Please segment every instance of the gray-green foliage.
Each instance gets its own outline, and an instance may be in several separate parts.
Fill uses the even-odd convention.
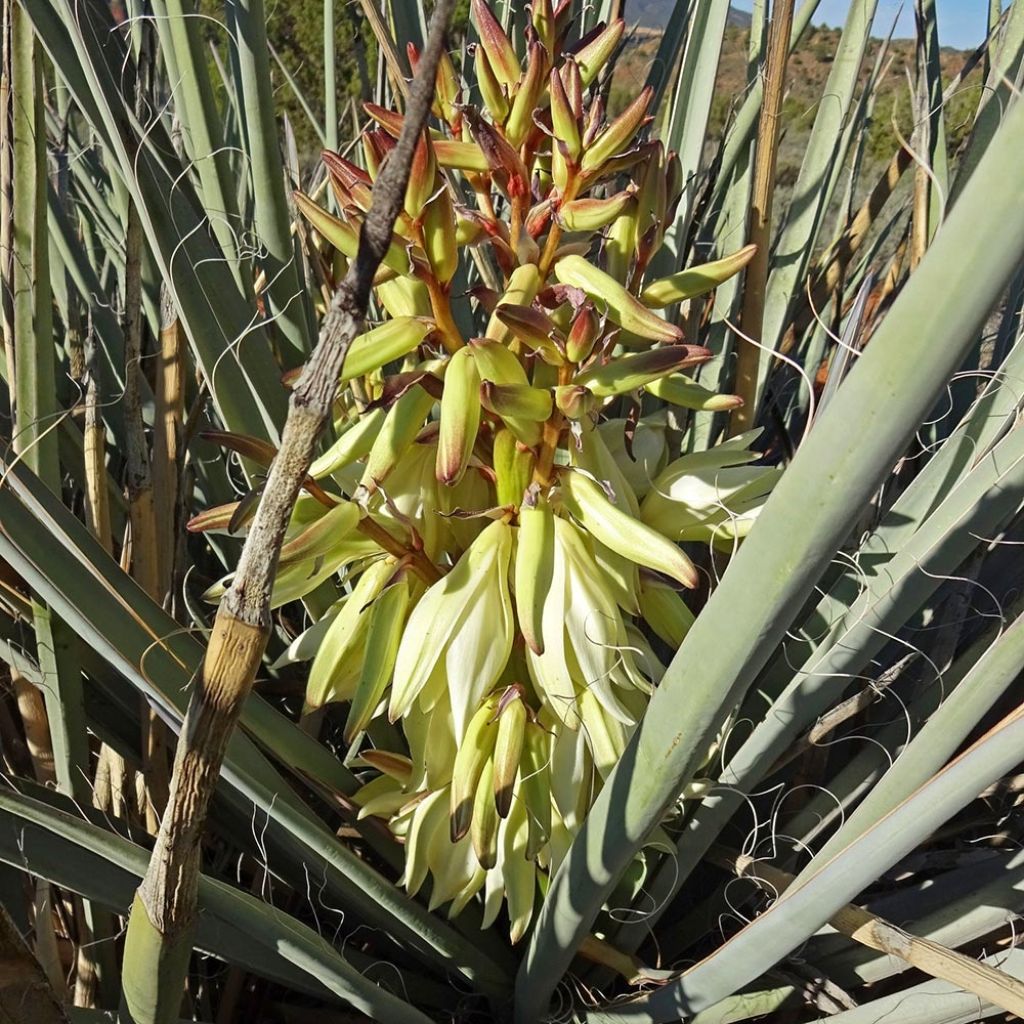
[[[229,749],[203,859],[202,932],[191,966],[207,979],[187,1012],[211,1020],[236,984],[210,958],[227,961],[250,977],[233,1020],[256,1012],[258,989],[283,1005],[351,1005],[379,1021],[447,1020],[474,1013],[532,1023],[569,1004],[581,1020],[665,1020],[819,1019],[822,1010],[801,1003],[802,978],[834,977],[859,1004],[836,1020],[965,1021],[997,1012],[829,931],[828,918],[852,901],[951,948],[994,950],[1023,906],[1020,859],[994,841],[1017,789],[1021,720],[1012,718],[1022,659],[1017,591],[1024,456],[1017,416],[1024,393],[1024,211],[1016,184],[1024,141],[1024,0],[1014,0],[995,27],[986,59],[932,116],[931,165],[877,189],[878,121],[891,113],[863,92],[862,60],[876,25],[873,0],[854,0],[770,259],[757,416],[763,462],[785,467],[779,484],[739,550],[704,552],[696,621],[677,650],[650,631],[629,638],[667,666],[645,716],[551,880],[523,945],[510,948],[502,929],[479,930],[482,896],[454,921],[399,886],[404,850],[376,818],[357,822],[351,796],[375,774],[342,743],[343,714],[298,724],[306,674],[292,641],[346,591],[346,573],[315,571],[319,586],[279,609],[263,674]],[[288,397],[280,378],[308,353],[341,257],[296,218],[291,189],[321,190],[325,174],[306,158],[333,130],[323,123],[323,10],[335,8],[341,149],[355,153],[350,96],[394,104],[394,88],[358,6],[202,1],[136,0],[131,31],[116,27],[106,3],[17,0],[12,58],[16,89],[48,103],[14,103],[15,170],[3,372],[4,449],[0,483],[0,660],[45,695],[58,793],[25,779],[34,763],[12,699],[0,724],[8,780],[0,797],[0,861],[84,899],[67,906],[80,915],[126,912],[148,856],[133,810],[88,808],[101,744],[138,768],[144,702],[176,731],[203,647],[202,585],[233,569],[242,512],[218,534],[186,537],[187,517],[255,493],[263,480],[259,454],[278,440]],[[732,253],[743,245],[760,96],[755,35],[749,84],[717,147],[706,145],[727,4],[677,2],[651,83],[665,102],[660,134],[681,155],[681,191],[654,276]],[[156,363],[161,294],[169,295],[184,337],[180,488],[173,498],[179,560],[162,608],[103,549],[122,542],[125,461],[123,295],[124,225],[130,203],[140,215],[146,351],[144,414],[151,432],[162,407]],[[83,331],[94,351],[107,456],[98,483],[112,498],[112,538],[91,538],[81,519],[90,471],[77,391],[65,387]],[[713,392],[730,391],[742,277],[668,312],[690,341],[713,350],[699,380]],[[770,907],[752,889],[735,889],[707,852],[723,841],[796,873],[796,885]],[[704,452],[727,431],[727,413],[670,407],[636,393],[677,451]],[[500,281],[500,265],[487,244],[464,254],[452,292]],[[624,953],[639,978],[647,967],[689,967],[640,995],[618,974]],[[862,705],[805,751],[800,738],[855,693]],[[841,338],[856,349],[819,414],[814,410]],[[421,21],[396,1],[390,16],[400,57]],[[230,459],[201,435],[204,426],[255,438]],[[155,54],[149,106],[136,113],[138,53]],[[930,36],[918,95],[942,95]],[[402,734],[380,718],[368,730],[371,745],[392,751]],[[927,216],[924,259],[908,256],[914,216]],[[472,60],[455,55],[467,78],[464,102],[480,104]],[[608,16],[614,4],[586,4],[584,28]],[[1014,954],[988,960],[1017,979],[1024,973]],[[862,196],[877,188],[866,224],[852,219]],[[806,30],[816,3],[798,7],[793,39]],[[494,5],[506,27],[522,14],[514,4]],[[640,430],[633,472],[648,473]],[[162,1005],[151,1019],[177,1019],[182,1006]],[[623,422],[635,412],[629,398],[614,398]],[[476,335],[489,324],[483,304],[473,314]],[[864,987],[889,977],[885,995]]]

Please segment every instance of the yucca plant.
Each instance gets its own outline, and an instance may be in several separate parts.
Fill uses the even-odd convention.
[[[696,588],[699,574],[677,540],[734,542],[749,529],[778,471],[744,466],[757,459],[748,434],[708,451],[672,460],[664,411],[626,423],[622,398],[646,389],[682,408],[731,408],[737,400],[708,391],[681,372],[711,357],[653,309],[697,299],[743,268],[751,249],[653,282],[644,275],[679,196],[679,171],[658,143],[639,143],[651,90],[607,123],[599,94],[586,95],[617,46],[625,25],[616,20],[575,49],[568,49],[569,5],[534,4],[525,65],[489,7],[474,2],[471,15],[481,38],[474,59],[486,111],[464,103],[453,66],[445,60],[438,70],[434,109],[445,134],[420,137],[394,239],[376,278],[375,296],[384,320],[357,338],[345,358],[334,413],[338,438],[309,470],[316,484],[295,509],[274,584],[273,606],[305,597],[326,577],[342,572],[351,587],[295,644],[309,667],[305,711],[347,702],[343,739],[379,772],[354,795],[364,814],[382,815],[405,841],[404,885],[414,895],[431,875],[430,910],[447,903],[452,916],[485,891],[484,927],[491,925],[506,898],[513,943],[526,934],[539,880],[556,868],[664,670],[647,636],[678,647],[693,617],[674,587]],[[393,150],[403,115],[369,104],[375,127],[363,136],[368,172],[335,153],[325,156],[340,220],[299,192],[297,205],[321,238],[353,258],[380,164]],[[497,267],[501,289],[453,294],[461,247],[483,246]],[[200,515],[196,528],[240,527],[240,503]],[[384,715],[402,726],[397,748],[373,744],[374,720]],[[480,305],[488,318],[481,336],[464,337],[457,322],[473,322],[473,309],[454,312],[453,304]],[[630,481],[625,434],[645,451],[644,473]],[[612,196],[597,197],[625,169],[636,177]],[[603,269],[590,262],[607,227]]]
[[[853,0],[789,201],[774,195],[786,58],[813,18],[816,1],[754,5],[747,93],[735,98],[721,143],[707,139],[728,3],[675,4],[646,85],[609,113],[610,88],[629,28],[622,4],[470,4],[468,26],[452,23],[452,5],[361,4],[379,73],[350,140],[339,135],[334,54],[325,41],[325,101],[303,95],[283,62],[272,74],[263,3],[232,0],[220,25],[181,0],[133,3],[120,23],[104,1],[26,0],[5,5],[2,172],[8,441],[0,490],[0,649],[12,683],[0,720],[7,784],[0,796],[0,858],[7,866],[2,947],[27,979],[0,997],[45,1019],[201,1020],[333,1020],[339,1001],[378,1021],[570,1018],[591,1020],[963,1020],[1024,1011],[1024,965],[1013,947],[1022,863],[1013,843],[1021,756],[1018,519],[1024,496],[1018,419],[1024,211],[1010,182],[1023,145],[1024,4],[991,13],[989,38],[951,83],[941,80],[933,3],[920,0],[912,133],[885,168],[869,164],[865,140],[887,68],[884,41],[870,58],[874,0]],[[273,106],[278,71],[328,151],[307,161]],[[947,148],[943,102],[977,94],[972,127],[958,151]],[[35,969],[15,932],[32,935]]]

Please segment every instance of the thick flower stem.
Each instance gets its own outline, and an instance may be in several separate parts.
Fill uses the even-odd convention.
[[[383,527],[370,518],[366,517],[360,521],[358,529],[362,534],[375,542],[382,548],[401,560],[407,561],[411,569],[429,585],[441,579],[444,574],[429,558],[422,549],[408,547],[394,537]]]
[[[541,443],[537,456],[533,478],[534,482],[543,487],[551,486],[555,455],[566,419],[559,410],[555,409],[549,419],[544,425]],[[569,363],[559,367],[558,376],[559,385],[569,384],[573,378],[575,368]]]
[[[444,347],[450,353],[454,353],[465,344],[460,331],[453,318],[451,311],[450,298],[447,292],[433,275],[425,275],[425,283],[430,299],[433,315]]]
[[[534,471],[534,482],[545,487],[551,484],[555,453],[559,443],[564,422],[561,412],[555,409],[551,417],[544,425],[541,443]],[[551,225],[539,265],[541,279],[545,281],[550,273],[562,235],[562,228],[555,220]],[[566,364],[558,368],[558,385],[568,385],[572,380],[575,369],[572,365]],[[563,201],[569,201],[575,196],[576,190],[574,181],[570,183]]]
[[[562,231],[561,227],[557,223],[553,223],[548,234],[543,252],[540,260],[539,267],[542,278],[546,279],[554,263],[554,257],[561,239]]]
[[[549,486],[552,482],[552,474],[555,454],[560,439],[563,417],[557,410],[544,425],[541,444],[534,471],[534,482],[544,487]]]
[[[542,279],[546,280],[554,264],[556,255],[562,236],[562,227],[555,219],[551,224],[539,264],[539,269]],[[578,177],[573,173],[566,187],[565,193],[561,198],[561,204],[569,203],[575,199],[579,191]]]

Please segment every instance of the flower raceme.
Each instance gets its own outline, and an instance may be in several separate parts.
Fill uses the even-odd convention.
[[[471,0],[479,43],[470,57],[478,92],[470,96],[450,58],[439,65],[432,124],[418,143],[404,209],[373,287],[377,320],[352,344],[338,385],[333,439],[314,464],[293,515],[277,575],[273,605],[299,600],[333,578],[346,592],[283,653],[277,665],[309,662],[306,711],[338,704],[365,783],[356,798],[363,816],[382,817],[405,846],[404,885],[414,894],[431,878],[430,904],[455,914],[476,899],[489,926],[506,905],[513,942],[528,929],[538,886],[558,866],[607,773],[619,758],[663,672],[662,658],[679,645],[694,618],[681,594],[699,585],[699,572],[679,542],[740,543],[778,475],[757,466],[749,434],[702,453],[679,456],[679,426],[691,410],[721,413],[740,403],[689,377],[712,353],[686,336],[672,312],[707,295],[750,261],[752,246],[662,279],[648,272],[682,188],[677,159],[645,138],[650,90],[608,119],[597,86],[624,32],[622,20],[600,26],[583,40],[569,42],[569,3],[534,0],[525,39],[512,41],[483,0]],[[402,127],[402,114],[369,104],[360,163],[329,152],[324,157],[337,216],[300,193],[295,198],[329,269],[354,256],[376,173]],[[256,497],[196,517],[196,530],[243,531]],[[221,442],[265,463],[271,456],[243,438],[219,435]]]

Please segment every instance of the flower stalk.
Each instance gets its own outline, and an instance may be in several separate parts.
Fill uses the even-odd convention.
[[[333,401],[338,440],[293,487],[305,489],[285,529],[288,557],[269,584],[271,608],[304,596],[333,573],[344,573],[347,594],[297,642],[311,659],[305,709],[348,703],[345,734],[369,768],[354,798],[362,816],[381,817],[404,846],[406,890],[413,895],[431,878],[431,908],[448,903],[451,916],[476,901],[486,928],[505,910],[513,943],[527,934],[539,884],[554,871],[639,721],[664,668],[656,645],[677,640],[693,620],[681,595],[701,582],[679,540],[736,544],[752,522],[776,477],[746,465],[754,433],[691,463],[671,449],[664,412],[642,416],[645,391],[659,388],[682,408],[735,407],[735,396],[719,396],[681,374],[712,356],[658,310],[706,294],[744,267],[751,247],[658,281],[647,273],[665,218],[681,186],[674,156],[643,138],[652,93],[647,89],[611,119],[592,84],[622,38],[621,20],[602,27],[574,51],[566,41],[568,6],[535,1],[524,47],[515,47],[484,0],[472,0],[480,106],[454,99],[466,93],[456,81],[438,84],[433,124],[420,134],[401,216],[381,240],[387,267],[371,281],[383,319],[357,338],[344,374],[322,384]],[[334,152],[324,155],[342,217],[333,217],[304,197],[296,201],[323,244],[350,254],[367,213],[369,185],[388,171],[412,116],[367,103],[366,171]],[[465,338],[455,323],[451,284],[463,254],[486,249],[501,280],[469,282],[479,308],[460,310],[480,334]],[[207,592],[235,607],[249,556],[245,553],[232,586]],[[217,528],[227,512],[212,513],[196,528]],[[281,445],[260,510],[273,495]],[[716,474],[735,488],[736,496],[718,494]],[[371,728],[385,713],[394,729]],[[650,456],[635,469],[634,446]],[[371,743],[389,735],[390,750]]]

